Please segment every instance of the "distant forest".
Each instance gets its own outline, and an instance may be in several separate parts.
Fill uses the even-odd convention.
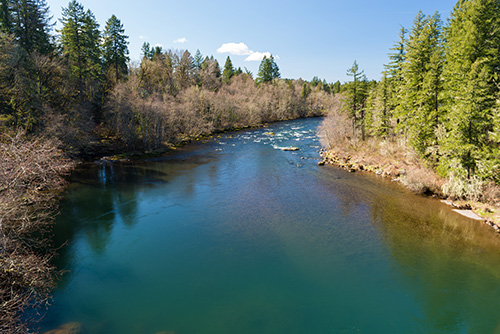
[[[482,192],[486,183],[500,183],[500,0],[459,0],[445,24],[437,13],[430,16],[418,13],[411,29],[401,28],[380,81],[368,81],[356,61],[346,72],[353,79],[346,83],[329,83],[316,77],[310,81],[282,79],[274,56],[264,58],[255,77],[249,71],[234,67],[229,56],[222,68],[214,56],[204,56],[198,51],[163,50],[145,43],[142,48],[142,59],[138,65],[130,65],[127,37],[122,22],[112,14],[101,31],[93,13],[74,0],[62,12],[60,30],[54,32],[46,0],[8,0],[0,2],[0,305],[0,333],[28,332],[26,308],[43,305],[48,299],[57,274],[50,261],[52,253],[47,250],[47,239],[37,237],[52,219],[57,206],[57,192],[64,188],[65,181],[62,177],[74,164],[66,157],[94,159],[106,154],[164,152],[167,148],[203,135],[276,121],[327,114],[334,120],[329,145],[334,146],[378,140],[411,148],[422,161],[460,190],[474,185]]]
[[[0,9],[0,126],[5,129],[21,128],[30,133],[59,139],[65,151],[74,156],[91,156],[100,154],[95,150],[105,144],[126,152],[148,152],[164,148],[200,135],[269,122],[323,114],[331,103],[334,91],[340,91],[340,82],[329,84],[316,78],[311,83],[300,80],[280,79],[280,71],[273,56],[262,59],[255,81],[251,72],[234,67],[228,56],[223,68],[213,56],[203,56],[198,49],[194,56],[188,51],[166,50],[143,43],[140,65],[130,65],[127,37],[122,23],[115,15],[111,16],[101,31],[93,13],[74,0],[63,10],[61,20],[62,28],[53,34],[48,7],[44,0],[24,0],[20,1],[2,1]]]

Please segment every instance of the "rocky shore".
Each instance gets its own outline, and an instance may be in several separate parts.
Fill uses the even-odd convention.
[[[323,148],[319,150],[319,154],[322,159],[317,164],[321,166],[326,165],[332,165],[343,169],[351,173],[361,171],[374,173],[378,176],[389,178],[393,181],[399,183],[408,188],[412,188],[404,181],[407,174],[407,169],[394,164],[387,164],[381,165],[373,164],[369,164],[354,158],[348,154],[344,154]],[[496,232],[500,234],[500,208],[491,206],[484,203],[478,202],[459,200],[453,200],[447,197],[438,189],[427,189],[421,192],[422,195],[434,197],[440,199],[444,203],[451,206],[455,212],[467,217],[481,222],[493,228]]]

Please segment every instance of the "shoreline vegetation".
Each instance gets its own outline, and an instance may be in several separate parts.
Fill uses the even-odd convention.
[[[444,199],[457,210],[470,208],[498,232],[500,228],[500,85],[500,0],[468,0],[457,2],[446,24],[442,22],[439,13],[425,15],[419,11],[410,30],[401,27],[398,40],[390,50],[388,61],[380,81],[368,81],[356,61],[345,73],[353,79],[342,86],[333,110],[325,120],[321,129],[322,143],[327,150],[323,153],[324,159],[320,164],[331,163],[351,171],[366,170],[397,180],[414,192],[431,195]]]
[[[235,68],[229,56],[222,67],[213,56],[203,56],[199,50],[192,54],[187,50],[165,50],[144,42],[141,62],[130,64],[127,38],[122,22],[113,14],[101,31],[93,13],[75,0],[62,10],[61,29],[54,33],[48,6],[45,1],[26,1],[8,0],[0,6],[0,302],[0,332],[29,333],[31,321],[39,320],[39,315],[24,313],[29,308],[46,305],[59,273],[51,266],[50,225],[57,212],[57,199],[65,184],[64,177],[80,160],[141,158],[158,156],[184,143],[200,140],[222,132],[304,117],[328,115],[321,126],[322,143],[326,149],[323,163],[332,162],[350,170],[367,170],[397,179],[414,191],[449,198],[460,207],[469,207],[499,225],[500,199],[500,59],[500,4],[498,0],[467,0],[458,2],[445,27],[438,13],[428,17],[419,12],[411,30],[401,29],[399,39],[389,53],[389,62],[380,81],[368,81],[356,62],[347,72],[353,81],[329,83],[316,77],[310,81],[282,78],[274,56],[263,57],[256,75],[245,69]]]
[[[229,56],[222,67],[213,56],[203,56],[199,50],[193,55],[187,50],[167,50],[144,43],[140,63],[129,63],[127,37],[121,21],[113,14],[101,31],[93,13],[76,1],[70,1],[62,13],[62,28],[54,33],[48,6],[45,1],[26,1],[8,0],[0,6],[0,303],[0,333],[26,333],[34,331],[44,309],[50,301],[50,293],[61,273],[51,265],[56,252],[51,245],[51,224],[57,213],[58,198],[65,186],[64,178],[79,161],[92,161],[105,157],[110,160],[160,156],[180,145],[232,130],[261,126],[273,122],[327,114],[341,83],[329,83],[316,77],[311,81],[283,79],[273,55],[263,57],[257,74],[234,67]]]

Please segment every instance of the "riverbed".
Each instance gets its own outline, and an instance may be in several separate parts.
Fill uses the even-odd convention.
[[[331,166],[318,166],[320,145],[316,133],[320,117],[277,123],[265,128],[220,135],[206,141],[186,146],[161,159],[143,162],[83,165],[75,172],[64,198],[54,232],[55,244],[61,246],[57,266],[65,272],[42,324],[42,332],[73,322],[80,324],[83,333],[179,333],[500,333],[500,238],[491,228],[452,211],[450,207],[436,200],[412,194],[390,180],[363,173],[350,173]],[[296,151],[282,150],[296,146]]]

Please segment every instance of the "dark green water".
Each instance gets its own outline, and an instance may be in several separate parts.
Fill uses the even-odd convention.
[[[351,174],[330,166],[317,167],[319,144],[314,132],[322,119],[307,119],[276,124],[266,129],[240,132],[205,144],[185,147],[162,161],[82,167],[76,174],[62,204],[62,213],[57,221],[55,235],[58,244],[65,242],[57,265],[67,270],[43,323],[43,330],[49,330],[68,322],[80,322],[85,333],[284,333],[500,333],[500,238],[488,227],[460,216],[438,201],[413,195],[387,180],[360,173]],[[284,146],[298,146],[298,152],[280,151]]]

